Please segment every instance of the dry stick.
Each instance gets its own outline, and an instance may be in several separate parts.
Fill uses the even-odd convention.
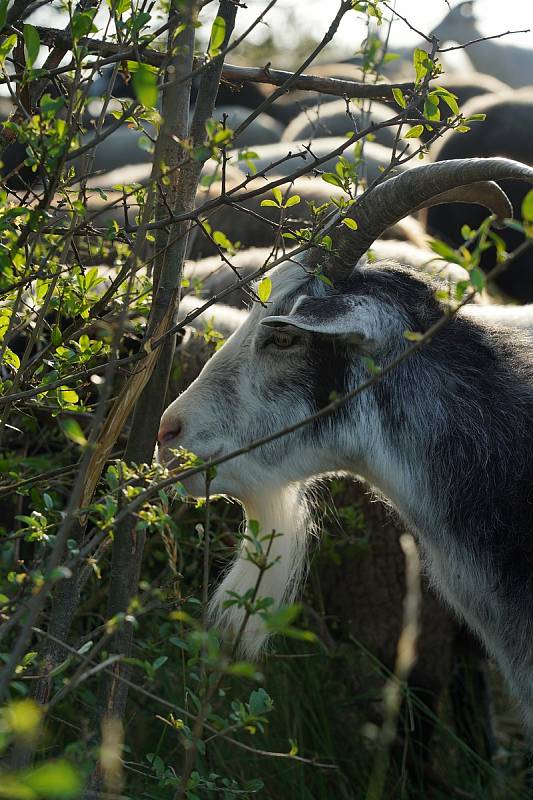
[[[436,51],[439,53],[450,52],[459,49],[463,49],[477,43],[484,42],[490,40],[496,39],[515,34],[530,33],[532,29],[521,29],[519,30],[511,30],[498,34],[489,36],[479,37],[460,45],[451,46],[446,48],[441,48]]]
[[[221,79],[233,83],[250,82],[281,86],[290,80],[290,89],[312,90],[341,97],[345,96],[378,99],[394,100],[393,89],[398,87],[404,91],[412,90],[414,86],[413,82],[405,82],[394,84],[370,84],[296,73],[264,67],[244,67],[228,64],[223,65]],[[164,59],[164,53],[148,48],[131,49],[125,50],[118,44],[103,42],[83,36],[79,41],[79,46],[86,48],[87,52],[112,57],[107,63],[129,60],[136,61],[142,59],[143,63],[158,67],[162,66]],[[63,31],[37,26],[43,44],[52,45],[56,42],[72,46],[72,41]],[[193,74],[205,68],[206,63],[200,63],[195,69]]]
[[[372,771],[365,800],[382,800],[390,757],[390,749],[396,736],[396,729],[402,701],[403,688],[416,661],[416,643],[418,638],[421,597],[420,572],[420,561],[415,542],[411,534],[403,534],[399,539],[405,557],[406,571],[406,593],[404,599],[403,626],[398,643],[394,673],[387,681],[383,690],[384,708],[384,719],[378,738]]]

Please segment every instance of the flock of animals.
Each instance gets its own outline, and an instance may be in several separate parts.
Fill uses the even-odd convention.
[[[428,182],[451,194],[459,185],[499,180],[517,216],[533,175],[533,51],[500,41],[480,42],[466,50],[473,68],[466,74],[447,73],[437,82],[457,94],[463,114],[487,114],[468,134],[451,131],[430,145],[422,168],[408,163],[382,186],[381,201],[371,199],[367,219],[383,216],[368,245],[357,244],[358,231],[334,231],[343,256],[324,265],[333,287],[309,275],[309,256],[290,259],[272,272],[273,291],[266,308],[250,299],[250,290],[232,285],[280,254],[279,209],[260,205],[265,196],[222,206],[209,216],[210,225],[240,247],[236,255],[221,257],[213,242],[197,230],[192,233],[185,273],[188,284],[181,303],[182,319],[206,299],[224,292],[223,302],[213,305],[186,327],[178,345],[179,378],[173,383],[160,431],[160,458],[170,460],[169,448],[182,445],[209,459],[316,414],[334,392],[342,396],[368,379],[365,358],[384,365],[397,358],[400,366],[330,415],[219,467],[212,489],[239,498],[249,518],[262,521],[265,532],[284,531],[271,549],[278,562],[264,577],[264,591],[280,602],[294,597],[305,571],[309,532],[312,528],[311,499],[317,476],[343,471],[362,476],[399,510],[401,519],[377,509],[362,483],[346,489],[350,500],[367,514],[372,535],[366,554],[343,564],[325,594],[326,610],[344,613],[343,628],[390,666],[394,661],[403,595],[403,558],[397,539],[406,525],[418,535],[433,587],[447,602],[441,605],[425,585],[419,657],[413,680],[430,706],[454,680],[458,652],[476,650],[481,672],[483,657],[478,645],[466,640],[462,618],[499,665],[521,707],[528,731],[533,737],[533,541],[530,530],[533,501],[533,359],[528,337],[533,321],[533,263],[531,250],[517,258],[493,283],[496,299],[485,293],[414,355],[404,360],[406,330],[425,332],[444,312],[434,295],[435,279],[455,282],[467,277],[460,266],[436,260],[428,242],[435,235],[455,247],[463,243],[462,226],[478,227],[487,214],[483,192],[466,202],[432,205],[429,192],[422,212],[414,199]],[[238,153],[252,150],[254,166],[271,177],[288,174],[335,149],[348,131],[392,117],[392,108],[376,102],[363,110],[345,100],[315,93],[291,92],[274,103],[238,136],[227,167],[227,187],[243,180],[250,166]],[[150,153],[138,146],[144,133],[123,127],[96,148],[90,185],[107,191],[105,203],[95,192],[89,203],[94,226],[125,222],[123,205],[108,209],[116,184],[146,183],[150,175]],[[286,210],[285,224],[298,229],[311,221],[310,202],[320,205],[343,191],[322,179],[320,172],[334,170],[335,158],[290,184],[290,193],[301,200]],[[215,593],[212,617],[234,631],[240,624],[239,613],[223,609],[227,590],[244,591],[252,587],[258,574],[244,547]],[[235,129],[268,94],[268,86],[221,87],[216,116]],[[369,183],[389,164],[396,129],[386,128],[364,146],[360,172]],[[460,3],[433,32],[443,41],[479,39],[472,3]],[[355,64],[341,63],[313,68],[313,73],[357,80],[361,73]],[[247,652],[256,656],[265,640],[260,624],[251,621],[243,641]],[[214,348],[202,334],[207,324],[231,339],[204,365]],[[387,597],[391,612],[381,627],[383,597],[375,586],[376,576],[388,576]],[[471,159],[502,157],[531,166],[532,170],[493,160],[476,170]],[[514,229],[499,231],[510,251],[524,239]],[[216,195],[218,183],[198,191],[198,205]],[[483,255],[482,267],[488,272],[496,263],[493,248]],[[105,76],[92,87],[96,99],[105,89]],[[342,594],[355,598],[351,611],[338,600]],[[205,486],[199,478],[189,489],[201,495]],[[449,159],[462,159],[460,169],[448,170]],[[136,213],[131,200],[129,223]]]

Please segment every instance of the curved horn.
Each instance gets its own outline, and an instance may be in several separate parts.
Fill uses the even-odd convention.
[[[357,229],[353,231],[343,224],[338,224],[331,232],[335,254],[328,262],[327,268],[335,278],[340,279],[347,276],[359,260],[386,229],[411,213],[433,205],[454,201],[483,204],[499,220],[512,216],[512,207],[503,190],[491,181],[505,179],[520,179],[533,184],[533,168],[512,160],[501,158],[470,158],[438,162],[414,168],[384,182],[371,190],[352,206],[348,214],[357,224]]]

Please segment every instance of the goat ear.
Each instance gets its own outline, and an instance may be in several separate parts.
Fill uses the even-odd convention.
[[[469,19],[475,17],[474,0],[467,0],[461,3],[456,7],[459,9],[462,16]]]
[[[372,351],[375,340],[371,330],[373,321],[367,305],[361,298],[343,295],[319,298],[307,296],[299,297],[289,314],[277,316],[270,316],[261,320],[261,324],[271,328],[282,329],[289,327],[303,331],[335,337],[342,337],[348,342],[368,351]]]

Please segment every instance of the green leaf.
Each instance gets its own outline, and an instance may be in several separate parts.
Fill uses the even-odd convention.
[[[427,119],[432,120],[440,120],[439,102],[439,98],[435,97],[430,94],[426,100],[424,104],[424,115]]]
[[[282,204],[283,198],[281,190],[277,187],[276,187],[272,189],[272,193],[279,206],[283,205]]]
[[[265,199],[261,201],[260,205],[263,207],[274,207],[279,208],[279,204],[275,201],[270,199]]]
[[[0,30],[3,28],[6,22],[7,14],[7,9],[9,0],[0,0]]]
[[[333,185],[343,188],[343,182],[336,173],[322,173],[322,180]]]
[[[12,367],[17,371],[20,367],[20,360],[18,355],[13,351],[9,348],[6,348],[4,354],[4,362]]]
[[[269,695],[263,688],[260,688],[251,692],[249,700],[249,706],[251,714],[255,716],[261,715],[271,710],[273,706],[273,702]]]
[[[352,230],[357,230],[358,226],[357,222],[353,219],[349,217],[344,217],[342,221],[344,225]]]
[[[219,54],[225,39],[226,31],[226,23],[224,18],[218,15],[213,22],[208,52],[210,57],[214,57]]]
[[[32,67],[39,53],[40,47],[40,38],[37,29],[32,25],[28,24],[24,24],[23,29],[23,35],[26,52],[26,61],[28,68]]]
[[[477,267],[475,267],[470,270],[470,281],[472,285],[476,290],[481,291],[485,288],[485,277],[482,271]]]
[[[299,195],[294,195],[287,199],[287,200],[284,207],[288,208],[298,204],[302,201]]]
[[[56,98],[52,98],[50,94],[46,93],[42,97],[40,101],[40,105],[41,109],[45,115],[53,116],[57,114],[60,109],[65,105],[65,99],[61,96]]]
[[[258,672],[256,666],[250,662],[242,661],[238,661],[230,665],[226,670],[228,674],[251,679],[258,680],[262,678],[261,673]]]
[[[460,110],[457,101],[457,96],[453,94],[447,90],[441,87],[438,87],[432,91],[432,94],[438,95],[449,107],[453,114],[458,115],[460,114]]]
[[[158,97],[157,80],[157,75],[154,69],[146,64],[140,63],[137,70],[133,73],[132,84],[136,98],[143,106],[152,108],[156,106]]]
[[[95,32],[97,29],[93,24],[93,20],[97,10],[96,8],[87,11],[77,12],[73,15],[71,25],[72,35],[74,40],[77,40],[91,32]]]
[[[524,198],[522,202],[521,210],[523,219],[528,222],[533,222],[533,189],[531,189]]]
[[[63,759],[46,763],[28,772],[23,775],[23,783],[35,792],[39,798],[72,798],[78,796],[82,788],[81,779],[78,773],[70,763]]]
[[[57,347],[61,342],[62,338],[62,334],[60,328],[56,325],[52,328],[51,337],[52,346]]]
[[[63,386],[57,389],[58,395],[58,399],[60,403],[65,403],[74,405],[79,402],[79,397],[76,391],[66,386]]]
[[[398,106],[405,109],[407,106],[407,102],[404,95],[402,90],[399,88],[393,88],[392,92],[395,100]]]
[[[462,266],[463,265],[463,261],[453,248],[438,240],[434,240],[429,243],[432,250],[438,255],[449,262],[458,264]]]
[[[433,64],[427,52],[419,48],[416,48],[413,54],[413,62],[416,73],[416,83],[420,83],[427,74],[432,68]]]
[[[63,432],[67,437],[69,439],[79,446],[83,446],[87,444],[87,440],[78,422],[71,417],[67,417],[67,418],[59,420],[59,424]]]
[[[425,127],[421,124],[414,126],[408,131],[403,135],[403,138],[418,138],[423,132],[424,128]]]
[[[17,42],[17,34],[12,34],[3,41],[0,45],[0,65],[4,61],[6,57],[11,51],[15,46]]]
[[[131,8],[131,4],[130,0],[107,0],[108,6],[120,17],[128,10]]]
[[[269,276],[264,276],[260,282],[258,286],[257,293],[259,298],[262,303],[266,303],[271,295],[272,287],[272,282]]]

